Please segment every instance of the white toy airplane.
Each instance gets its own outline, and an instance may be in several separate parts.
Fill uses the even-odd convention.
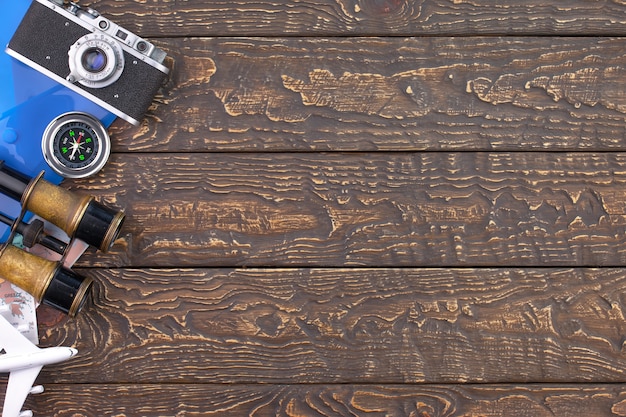
[[[0,352],[2,348],[6,353],[0,355],[0,373],[10,372],[2,413],[2,417],[28,417],[33,415],[31,411],[20,411],[28,394],[34,394],[43,392],[43,385],[32,387],[35,380],[44,365],[61,362],[69,359],[77,354],[77,349],[66,347],[39,348],[30,341],[16,329],[0,314]]]

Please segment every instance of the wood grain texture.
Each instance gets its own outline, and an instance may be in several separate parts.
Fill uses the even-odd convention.
[[[581,0],[553,3],[534,0],[517,3],[482,0],[475,1],[455,0],[329,0],[285,2],[263,0],[252,2],[243,0],[229,1],[176,0],[147,2],[140,0],[129,1],[93,0],[89,5],[125,27],[145,37],[180,36],[239,36],[243,35],[266,36],[287,36],[404,35],[461,35],[468,36],[480,34],[585,35],[601,34],[613,35],[626,33],[626,6],[619,0],[592,2]]]
[[[92,0],[88,5],[169,52],[172,71],[140,127],[117,121],[111,129],[113,153],[107,166],[94,178],[66,181],[64,185],[126,210],[127,222],[111,253],[87,252],[76,270],[95,279],[94,299],[75,320],[43,306],[37,310],[42,346],[73,345],[81,354],[63,365],[45,367],[38,380],[48,391],[27,401],[38,416],[468,416],[626,416],[626,249],[626,88],[626,4],[623,0],[512,3],[483,0],[326,0],[313,1]],[[7,381],[0,378],[0,401]]]
[[[41,329],[43,345],[74,345],[82,354],[58,368],[44,368],[40,380],[45,383],[124,384],[221,383],[323,384],[336,383],[437,383],[622,382],[626,374],[626,360],[624,356],[624,300],[626,296],[625,273],[622,268],[576,269],[307,269],[97,269],[80,271],[96,279],[95,300],[78,318]]]
[[[262,385],[174,385],[162,384],[114,385],[48,385],[46,392],[31,399],[28,403],[38,416],[53,415],[60,417],[77,415],[89,417],[114,416],[120,417],[140,415],[145,417],[160,416],[250,416],[254,417],[273,416],[375,416],[395,417],[412,416],[427,417],[472,416],[497,417],[505,415],[545,417],[574,415],[619,417],[625,415],[626,386],[622,385],[601,385],[593,387],[558,385],[540,386],[450,386],[308,385],[304,386]]]
[[[106,168],[95,179],[67,182],[74,189],[92,193],[125,209],[128,217],[120,239],[108,255],[92,252],[81,260],[83,265],[146,266],[442,266],[622,265],[626,264],[624,207],[626,175],[626,155],[618,153],[379,153],[357,154],[114,154]]]
[[[158,42],[175,57],[170,79],[141,127],[136,128],[119,120],[112,133],[114,152],[181,152],[230,151],[239,152],[314,151],[517,150],[521,151],[606,150],[625,150],[626,90],[623,84],[626,65],[624,38],[389,38],[305,38],[163,39]]]

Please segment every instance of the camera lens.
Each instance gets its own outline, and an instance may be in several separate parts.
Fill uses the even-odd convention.
[[[107,63],[107,58],[105,53],[99,48],[88,48],[84,53],[82,57],[82,65],[84,69],[92,73],[97,73],[102,71],[106,67]]]
[[[66,78],[69,82],[74,83],[78,82],[84,86],[91,88],[104,88],[116,82],[120,77],[124,69],[124,53],[122,49],[122,45],[114,38],[102,32],[88,34],[80,38],[72,45],[68,51],[68,64],[70,69],[70,73]]]

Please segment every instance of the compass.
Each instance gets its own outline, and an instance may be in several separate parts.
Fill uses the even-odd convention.
[[[42,139],[42,152],[47,163],[56,173],[67,178],[80,178],[90,176],[98,172],[105,165],[110,153],[110,138],[101,122],[89,114],[78,112],[70,112],[62,115],[53,120],[45,129]]]

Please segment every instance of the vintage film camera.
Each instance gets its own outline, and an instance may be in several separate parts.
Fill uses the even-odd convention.
[[[9,43],[6,51],[9,55],[47,75],[130,123],[137,125],[153,100],[155,94],[166,78],[169,70],[163,63],[167,54],[152,44],[103,17],[96,11],[90,8],[84,9],[72,2],[66,8],[62,0],[34,0]]]

